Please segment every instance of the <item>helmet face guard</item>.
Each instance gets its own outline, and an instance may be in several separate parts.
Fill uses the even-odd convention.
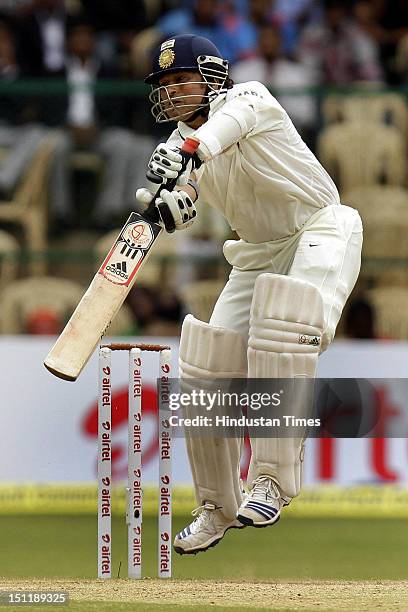
[[[177,84],[178,89],[185,88],[185,92],[179,94],[179,95],[171,97],[166,85],[152,85],[152,90],[148,98],[152,104],[151,112],[155,118],[157,123],[162,123],[186,119],[198,110],[206,108],[219,94],[226,91],[225,86],[228,75],[228,62],[217,57],[201,55],[197,59],[198,71],[203,80],[196,79]],[[197,94],[188,93],[189,85],[206,83],[206,92]],[[168,110],[172,111],[169,116]]]
[[[153,87],[148,99],[152,104],[151,111],[157,123],[163,123],[171,121],[185,120],[192,117],[196,112],[203,112],[217,96],[226,91],[226,87],[228,76],[228,61],[222,58],[218,50],[212,42],[202,37],[191,35],[180,35],[164,42],[157,51],[153,64],[155,70],[144,80]],[[178,95],[170,95],[170,85],[160,85],[160,79],[165,76],[177,72],[192,72],[196,73],[191,80],[177,84]],[[199,85],[205,85],[204,91],[197,93],[191,92],[191,85]]]

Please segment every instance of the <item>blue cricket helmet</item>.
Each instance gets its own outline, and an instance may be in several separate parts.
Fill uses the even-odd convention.
[[[194,35],[179,35],[168,39],[161,44],[155,53],[153,63],[153,70],[145,80],[152,88],[149,98],[152,104],[151,112],[158,123],[188,119],[207,112],[211,101],[225,91],[228,84],[228,61],[223,58],[215,45],[209,40],[203,37]],[[185,92],[179,93],[176,97],[169,95],[166,86],[160,86],[160,80],[164,75],[180,71],[190,71],[199,73],[200,77],[193,77],[192,81],[183,83],[178,89],[185,88]],[[205,92],[200,94],[188,92],[189,86],[198,82],[207,84]]]
[[[165,74],[183,70],[199,71],[200,67],[198,59],[201,57],[214,58],[216,63],[223,66],[227,76],[228,68],[228,61],[223,59],[217,47],[209,40],[200,36],[186,34],[172,37],[163,42],[154,53],[153,62],[153,70],[145,79],[145,83],[152,84],[158,83],[160,78]]]

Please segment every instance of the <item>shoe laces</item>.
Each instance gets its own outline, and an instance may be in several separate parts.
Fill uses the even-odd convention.
[[[194,526],[197,530],[206,525],[212,514],[215,510],[220,509],[214,503],[206,502],[204,504],[196,508],[191,512],[192,516],[197,517],[194,521]]]
[[[278,485],[272,477],[268,476],[263,476],[261,475],[254,480],[252,484],[252,488],[249,494],[249,498],[255,499],[259,501],[264,501],[279,500],[281,496],[280,490]]]

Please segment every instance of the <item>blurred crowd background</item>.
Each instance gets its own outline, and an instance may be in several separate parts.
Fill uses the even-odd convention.
[[[131,210],[136,210],[135,189],[144,185],[146,165],[154,146],[170,134],[170,125],[156,126],[149,112],[148,87],[143,84],[155,46],[172,35],[190,32],[210,38],[229,61],[234,82],[258,80],[266,84],[287,110],[298,130],[335,180],[344,203],[354,206],[362,214],[365,230],[362,274],[340,324],[339,335],[358,339],[385,338],[408,339],[408,199],[407,195],[408,93],[408,2],[397,0],[65,0],[0,0],[0,334],[50,334],[59,333]],[[190,312],[206,321],[229,272],[222,256],[223,240],[234,237],[219,214],[202,205],[192,230],[163,238],[111,328],[112,335],[178,335],[183,314]]]

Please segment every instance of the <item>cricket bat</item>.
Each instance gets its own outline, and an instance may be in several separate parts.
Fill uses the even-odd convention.
[[[159,223],[159,216],[155,203],[162,189],[173,190],[178,178],[161,185],[145,213],[141,214],[135,212],[131,214],[71,317],[44,361],[45,367],[54,375],[65,380],[75,381],[93,353],[98,343],[122,305],[125,299],[136,280],[138,272],[146,262],[163,229]],[[182,148],[187,160],[193,156],[200,142],[194,138],[186,138]]]

